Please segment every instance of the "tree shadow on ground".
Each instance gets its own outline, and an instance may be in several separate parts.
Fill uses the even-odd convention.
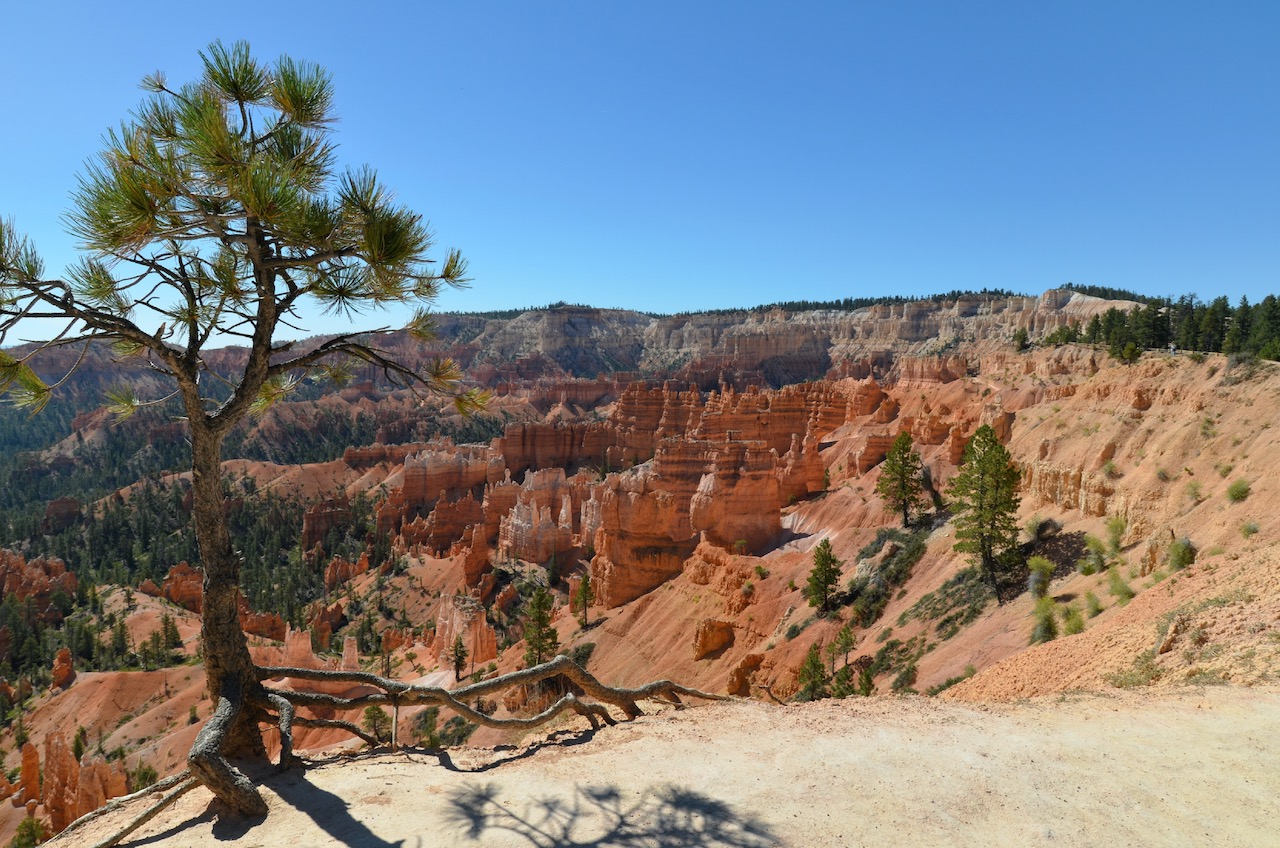
[[[403,753],[434,757],[442,767],[450,771],[462,773],[480,773],[492,770],[504,765],[531,757],[543,749],[548,747],[565,748],[584,744],[592,739],[598,731],[590,729],[558,731],[549,735],[545,740],[534,742],[523,747],[509,746],[498,746],[492,750],[502,752],[503,756],[485,763],[473,765],[461,765],[455,762],[446,748],[405,748]]]
[[[768,826],[753,816],[736,811],[731,805],[691,789],[670,785],[651,787],[638,799],[628,801],[617,787],[596,785],[577,786],[569,797],[551,796],[530,800],[521,807],[497,799],[501,791],[495,784],[465,786],[452,795],[447,816],[462,828],[468,838],[479,841],[506,833],[523,839],[534,848],[763,848],[782,844]]]
[[[271,789],[285,804],[309,816],[318,828],[343,845],[365,848],[420,848],[423,844],[421,838],[408,843],[404,840],[389,841],[380,837],[351,812],[353,804],[343,797],[324,790],[307,780],[306,770],[298,768],[271,782]],[[212,830],[214,837],[220,841],[235,841],[247,836],[260,820],[250,820],[219,816],[214,823]]]

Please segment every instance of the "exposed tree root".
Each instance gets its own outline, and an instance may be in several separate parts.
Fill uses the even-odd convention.
[[[516,686],[536,684],[552,678],[564,677],[593,699],[620,708],[629,719],[644,715],[636,701],[655,698],[683,709],[681,696],[724,701],[727,697],[685,687],[668,680],[656,681],[637,688],[608,687],[568,657],[560,656],[549,662],[453,690],[408,684],[365,672],[333,671],[283,667],[263,667],[258,670],[262,679],[285,677],[323,682],[340,682],[370,686],[384,691],[348,698],[319,693],[302,693],[264,687],[270,696],[284,699],[296,706],[321,707],[347,710],[376,705],[403,706],[429,704],[445,706],[472,722],[490,727],[509,729],[528,729],[543,724],[566,710],[571,710],[587,718],[593,728],[616,722],[601,703],[586,703],[573,694],[566,694],[546,709],[532,717],[498,719],[474,709],[467,703]]]
[[[267,807],[252,781],[240,771],[231,766],[222,753],[222,747],[228,732],[246,703],[238,680],[233,676],[227,676],[224,680],[214,712],[197,736],[188,757],[188,765],[194,775],[237,814],[254,817],[267,814]]]
[[[194,780],[190,770],[184,770],[179,773],[159,781],[152,785],[130,794],[111,799],[102,806],[95,809],[76,819],[56,836],[60,837],[73,832],[105,815],[109,814],[138,799],[167,790],[177,785]],[[199,781],[194,781],[191,786],[199,785]]]
[[[279,720],[278,725],[281,742],[281,749],[278,766],[281,771],[288,769],[295,763],[297,758],[293,754],[293,738],[292,727],[296,720],[294,706],[286,698],[274,693],[268,693],[265,697],[266,701],[277,710]]]
[[[264,816],[268,808],[251,780],[228,763],[221,750],[228,732],[243,709],[260,709],[277,715],[281,741],[281,770],[298,761],[293,752],[293,726],[340,728],[375,747],[381,741],[350,721],[306,717],[295,714],[297,706],[352,709],[375,705],[437,705],[447,707],[475,724],[504,729],[532,729],[569,710],[587,719],[593,729],[618,723],[604,704],[617,707],[630,719],[644,714],[636,702],[650,698],[684,708],[681,696],[712,700],[731,699],[661,680],[636,688],[608,687],[566,656],[560,656],[546,663],[455,689],[413,685],[364,672],[318,670],[283,667],[260,667],[259,679],[283,678],[365,685],[382,691],[350,698],[261,687],[246,695],[233,675],[225,678],[215,710],[197,737],[188,758],[190,769],[134,794],[118,798],[72,823],[61,833],[66,834],[143,796],[171,790],[119,831],[93,848],[110,848],[158,814],[165,807],[194,787],[204,784],[237,815]],[[586,701],[570,692],[535,715],[521,718],[493,718],[468,703],[516,686],[532,686],[557,677],[569,681],[595,702]]]
[[[118,831],[108,838],[95,844],[92,848],[112,848],[122,840],[152,819],[167,806],[189,791],[201,785],[201,781],[193,776],[189,776],[186,780],[146,809]]]

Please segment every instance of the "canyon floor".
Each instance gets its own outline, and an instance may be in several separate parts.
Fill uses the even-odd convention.
[[[264,778],[270,814],[253,826],[218,818],[204,788],[188,794],[124,843],[141,846],[463,846],[769,846],[950,845],[1273,846],[1279,829],[1280,688],[1211,686],[1138,693],[1123,690],[1050,696],[1003,704],[962,703],[916,697],[879,697],[777,707],[757,702],[718,703],[645,718],[596,732],[568,728],[524,746],[493,749],[461,748],[444,754],[415,750],[312,762],[305,769]],[[135,811],[125,810],[53,843],[92,845]]]

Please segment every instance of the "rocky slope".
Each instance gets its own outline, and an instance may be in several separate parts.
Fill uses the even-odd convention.
[[[310,610],[305,628],[285,634],[268,618],[255,649],[264,660],[322,667],[363,662],[409,679],[448,683],[446,651],[460,635],[478,674],[512,670],[522,664],[521,605],[531,585],[548,583],[557,594],[556,628],[562,647],[590,651],[590,669],[604,680],[629,685],[664,676],[713,691],[784,700],[796,691],[798,667],[811,644],[830,645],[854,608],[835,620],[814,618],[801,593],[817,542],[827,538],[843,564],[844,578],[880,580],[903,551],[920,552],[904,581],[883,591],[883,609],[855,627],[856,647],[838,661],[868,672],[873,692],[948,687],[947,698],[992,701],[1087,689],[1198,683],[1272,684],[1280,665],[1280,561],[1272,554],[1278,457],[1270,417],[1280,389],[1274,365],[1151,353],[1130,367],[1084,345],[1013,352],[1006,339],[1015,325],[1029,328],[1033,339],[1070,318],[1094,314],[1104,302],[1049,292],[1044,298],[949,304],[930,314],[901,305],[849,315],[757,316],[749,329],[713,325],[717,317],[621,319],[595,353],[640,371],[670,353],[662,367],[690,379],[626,383],[622,375],[574,381],[560,356],[596,332],[583,316],[537,317],[538,333],[458,319],[477,334],[463,343],[529,364],[489,374],[504,387],[503,403],[525,411],[489,444],[457,445],[448,440],[353,449],[332,463],[290,466],[238,462],[230,470],[313,499],[303,526],[304,550],[325,577],[326,596]],[[992,424],[1022,470],[1022,521],[1054,521],[1060,530],[1027,547],[1057,563],[1050,595],[1081,613],[1084,631],[1029,649],[1033,602],[1025,595],[1000,606],[969,579],[944,513],[907,538],[868,548],[879,530],[896,522],[873,493],[879,464],[898,431],[911,432],[937,491],[944,493],[968,438],[979,424]],[[182,671],[182,695],[118,708],[96,699],[104,751],[123,746],[129,764],[152,763],[162,773],[177,768],[192,730],[178,714],[198,703],[203,675],[196,666]],[[390,537],[398,567],[371,569],[367,558],[336,558],[315,544],[348,517],[347,502],[361,495],[377,499],[376,526]],[[42,695],[30,723],[45,761],[62,759],[49,734],[99,677],[83,673],[63,691]],[[145,637],[145,616],[170,608],[189,637],[195,618],[159,598],[185,599],[177,572],[169,590],[141,599],[129,625]],[[1078,574],[1086,534],[1104,538],[1118,529],[1111,573]],[[68,792],[36,798],[28,786],[4,828],[26,811],[65,821]],[[1175,571],[1168,563],[1170,541],[1186,538],[1198,553],[1190,567]],[[588,575],[596,596],[582,627],[572,600]],[[383,657],[356,655],[354,638],[367,620]],[[823,379],[774,389],[763,385],[793,373],[820,368]],[[338,740],[329,730],[301,736],[300,747],[318,749]],[[32,756],[9,745],[6,766],[17,769]],[[313,655],[311,647],[343,644],[342,655]],[[510,738],[481,730],[472,741],[498,743]],[[493,708],[516,713],[526,705],[516,697]],[[399,730],[408,738],[416,715],[405,710]]]

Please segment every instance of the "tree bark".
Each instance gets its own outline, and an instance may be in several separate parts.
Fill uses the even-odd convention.
[[[193,518],[204,571],[201,637],[209,692],[215,704],[231,690],[239,700],[234,716],[227,726],[221,750],[233,756],[266,757],[258,725],[260,710],[246,703],[261,686],[239,622],[239,596],[240,558],[232,543],[227,525],[221,481],[221,434],[214,432],[203,422],[191,416]]]

